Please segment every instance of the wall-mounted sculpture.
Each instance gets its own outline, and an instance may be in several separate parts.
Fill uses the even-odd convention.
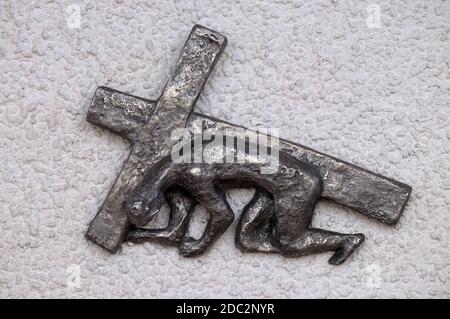
[[[277,146],[277,167],[273,172],[261,174],[264,163],[253,161],[229,163],[225,160],[184,162],[173,162],[172,152],[177,140],[172,139],[174,130],[194,127],[196,122],[201,121],[211,136],[224,136],[226,130],[237,126],[193,112],[193,107],[227,42],[225,36],[196,24],[191,32],[178,60],[173,76],[168,82],[158,100],[149,100],[103,87],[97,89],[87,116],[88,121],[102,126],[130,140],[133,146],[129,157],[103,205],[88,229],[87,237],[114,254],[124,240],[136,242],[153,241],[177,246],[182,256],[195,256],[204,252],[227,228],[235,217],[224,195],[228,187],[250,187],[256,189],[253,199],[245,206],[236,231],[236,244],[239,249],[249,252],[279,253],[291,257],[330,251],[335,252],[329,260],[330,264],[341,264],[364,240],[363,234],[342,234],[310,227],[315,206],[321,198],[326,198],[354,209],[388,224],[393,224],[397,222],[409,198],[411,187],[300,145],[282,139]],[[191,214],[197,204],[202,205],[211,215],[203,235],[198,239],[189,238],[186,233]],[[171,210],[169,225],[163,229],[151,229],[143,228],[155,215],[167,200]]]

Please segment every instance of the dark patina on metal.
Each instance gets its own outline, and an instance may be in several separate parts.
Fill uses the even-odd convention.
[[[196,256],[202,253],[223,233],[235,217],[225,197],[226,189],[236,187],[247,187],[256,189],[254,196],[244,209],[236,230],[236,246],[244,252],[278,253],[290,257],[333,251],[330,264],[341,264],[364,240],[363,234],[343,234],[310,227],[316,203],[324,197],[391,225],[398,221],[409,198],[412,187],[292,142],[281,140],[279,146],[279,168],[274,174],[261,174],[261,163],[174,163],[171,159],[171,151],[176,141],[171,138],[172,131],[183,127],[192,127],[196,121],[205,122],[211,134],[238,126],[191,111],[227,42],[223,35],[196,24],[192,30],[179,58],[173,75],[166,85],[160,98],[155,101],[130,95],[104,87],[97,89],[88,113],[87,120],[106,128],[130,140],[133,145],[129,157],[100,210],[90,225],[86,235],[91,240],[113,253],[117,251],[124,240],[135,242],[151,241],[177,246],[182,256]],[[211,215],[202,237],[196,240],[186,235],[189,219],[196,205],[202,205]],[[153,229],[143,228],[167,200],[171,210],[169,225],[163,229]]]

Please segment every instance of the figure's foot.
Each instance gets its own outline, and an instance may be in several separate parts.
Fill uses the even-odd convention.
[[[333,265],[339,265],[343,263],[364,241],[365,237],[364,235],[359,233],[360,234],[347,235],[347,237],[343,245],[343,247],[336,251],[333,255],[329,260],[329,263]]]
[[[184,257],[193,257],[203,254],[207,247],[199,244],[200,240],[190,237],[185,237],[182,241],[178,248],[179,250],[179,254],[183,256]]]

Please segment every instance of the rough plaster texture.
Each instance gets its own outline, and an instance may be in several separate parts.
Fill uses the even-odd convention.
[[[450,1],[376,1],[380,8],[381,23],[379,28],[367,28],[367,3],[358,0],[284,1],[55,1],[5,1],[0,3],[0,160],[0,297],[392,297],[450,297],[449,274],[450,143]],[[129,147],[123,140],[86,122],[85,116],[96,86],[105,85],[140,96],[157,98],[172,70],[180,50],[194,22],[199,23],[228,35],[229,44],[195,109],[240,125],[280,128],[281,136],[413,185],[413,195],[398,226],[389,227],[332,203],[320,203],[313,225],[342,232],[365,232],[368,241],[341,267],[327,265],[328,254],[289,260],[275,255],[243,254],[233,246],[235,223],[207,255],[192,260],[179,257],[176,250],[155,244],[125,245],[117,255],[112,255],[84,239],[84,232],[106,196],[128,153]],[[250,191],[232,191],[230,198],[238,214],[249,197]],[[81,5],[81,27],[71,29],[73,9],[66,9],[73,3]],[[205,222],[205,216],[200,214],[199,222]]]

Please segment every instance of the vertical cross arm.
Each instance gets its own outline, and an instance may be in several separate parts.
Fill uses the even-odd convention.
[[[97,215],[91,223],[86,235],[89,239],[113,253],[118,250],[129,228],[129,222],[123,206],[126,194],[134,189],[140,182],[147,171],[151,169],[154,164],[170,154],[171,148],[175,142],[171,140],[171,134],[174,129],[185,127],[187,119],[191,112],[212,70],[226,45],[226,38],[221,34],[196,24],[192,30],[186,42],[178,59],[173,76],[167,83],[146,124],[140,128],[138,136],[134,137],[134,144],[131,153],[120,174]],[[137,122],[124,122],[121,117],[106,121],[98,116],[95,121],[117,132],[124,132],[128,123],[132,127]],[[107,117],[110,118],[114,112],[110,112]],[[115,112],[120,111],[114,108]]]

